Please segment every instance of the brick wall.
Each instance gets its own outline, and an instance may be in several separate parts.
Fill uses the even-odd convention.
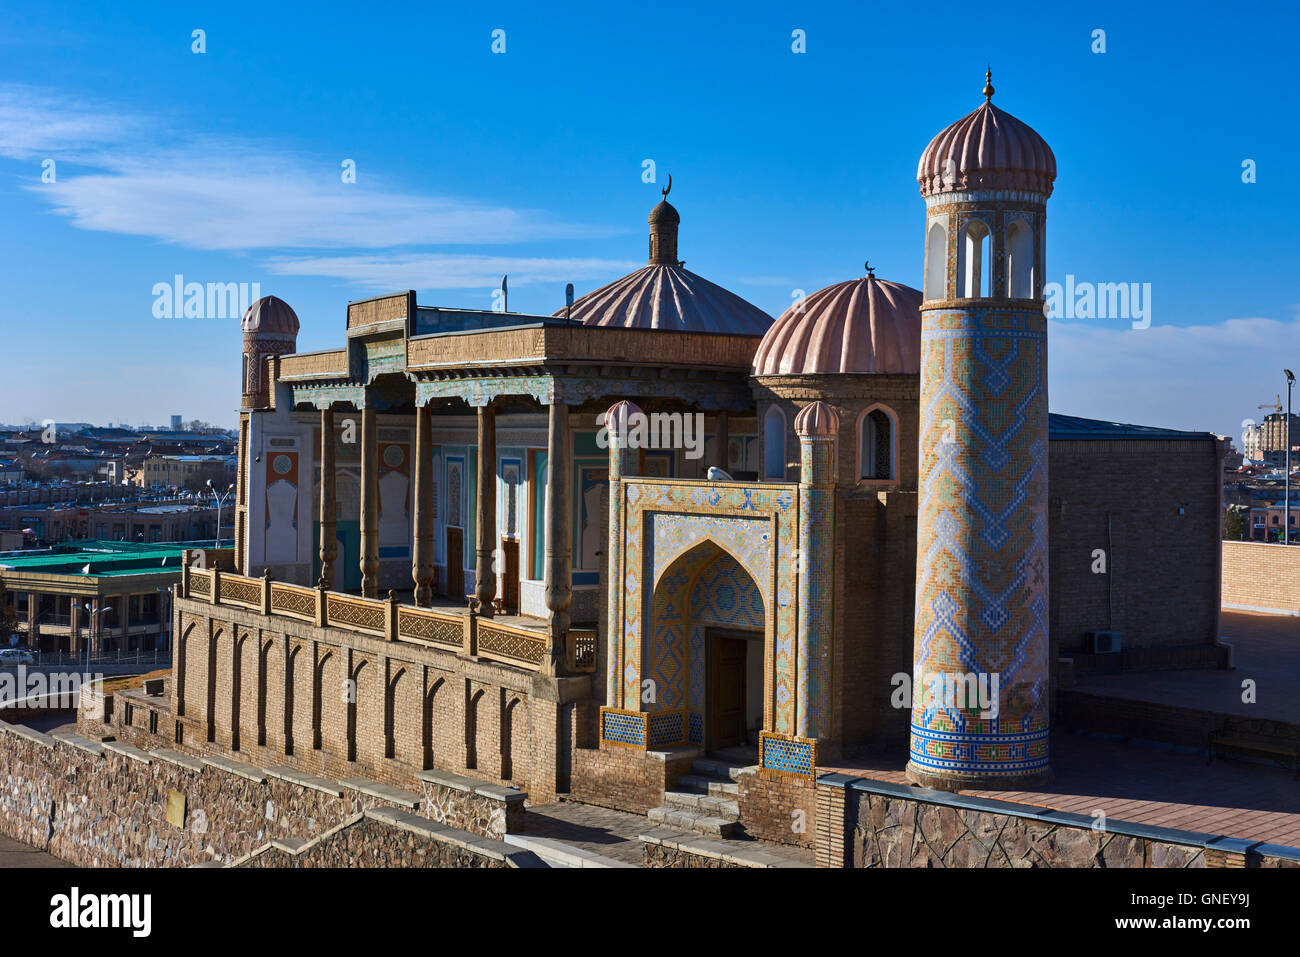
[[[1085,631],[1110,629],[1123,632],[1122,643],[1137,668],[1143,668],[1143,651],[1161,652],[1159,667],[1178,667],[1177,649],[1186,649],[1187,666],[1198,666],[1218,636],[1221,513],[1221,477],[1216,444],[1213,440],[1055,440],[1049,444],[1049,529],[1052,662],[1059,656],[1074,657],[1078,671],[1089,671],[1089,656],[1084,654]],[[1107,574],[1094,573],[1094,550],[1108,551],[1106,514],[1111,514],[1111,540],[1106,560]],[[1113,614],[1108,614],[1107,585],[1113,590]]]
[[[450,651],[378,638],[192,599],[177,599],[176,659],[171,704],[160,743],[199,754],[228,754],[263,765],[285,764],[328,777],[364,776],[406,787],[419,771],[436,768],[527,788],[538,802],[550,801],[568,786],[568,753],[576,725],[575,705],[590,698],[591,677],[550,677]]]
[[[653,752],[603,743],[599,749],[581,748],[574,750],[571,796],[576,801],[638,813],[644,813],[663,804],[664,791],[674,789],[681,775],[691,773],[691,763],[703,753],[695,748],[684,748],[667,752]]]
[[[740,811],[740,820],[746,833],[753,838],[782,844],[810,847],[815,845],[817,829],[817,798],[815,785],[812,780],[782,773],[754,768],[741,772],[737,778],[739,789],[737,800]]]
[[[1208,750],[1210,736],[1222,728],[1229,716],[1196,707],[1191,702],[1187,707],[1108,696],[1063,688],[1058,695],[1057,727],[1099,732]]]
[[[1269,611],[1300,616],[1300,549],[1293,545],[1224,541],[1223,546],[1223,607],[1257,611]]]

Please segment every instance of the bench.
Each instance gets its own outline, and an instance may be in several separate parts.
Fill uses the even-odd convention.
[[[1282,722],[1262,719],[1229,718],[1221,729],[1210,736],[1210,760],[1233,753],[1265,758],[1287,765],[1300,777],[1300,727]]]

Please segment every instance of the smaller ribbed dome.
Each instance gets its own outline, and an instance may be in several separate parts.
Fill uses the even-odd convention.
[[[636,417],[642,415],[642,410],[635,404],[627,400],[620,400],[610,407],[605,414],[604,425],[608,431],[618,434],[626,431],[630,422]]]
[[[665,199],[656,205],[652,210],[648,218],[648,224],[655,225],[662,223],[680,224],[680,215],[674,206],[669,203]]]
[[[818,290],[785,311],[765,334],[753,360],[752,375],[794,375],[852,373],[919,373],[922,293],[914,288],[870,276],[847,281]]]
[[[826,403],[818,399],[802,409],[795,418],[794,427],[797,434],[803,436],[837,436],[839,428],[839,415]]]
[[[1057,171],[1054,154],[1046,142],[1031,126],[991,104],[993,92],[990,76],[985,88],[985,103],[935,136],[921,156],[917,176],[923,197],[945,192],[986,189],[1024,189],[1050,196]]]
[[[275,296],[265,296],[254,302],[244,314],[241,325],[244,333],[256,333],[289,336],[296,336],[300,328],[300,324],[295,312],[286,302]]]

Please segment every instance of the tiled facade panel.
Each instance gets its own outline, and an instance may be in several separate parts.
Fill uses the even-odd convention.
[[[1025,776],[1048,768],[1048,581],[1046,319],[1032,309],[972,308],[922,310],[921,457],[914,672],[914,682],[927,682],[930,675],[973,675],[990,686],[994,674],[1000,683],[998,708],[969,708],[966,701],[936,701],[924,683],[914,691],[911,766],[926,774]]]

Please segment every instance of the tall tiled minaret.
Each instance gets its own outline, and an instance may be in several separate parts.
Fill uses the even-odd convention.
[[[1040,782],[1050,776],[1048,748],[1048,429],[1046,321],[1042,296],[1046,206],[1056,174],[1054,155],[1033,129],[991,104],[994,89],[987,74],[984,104],[937,135],[923,153],[917,173],[927,214],[920,384],[919,498],[913,713],[908,779],[943,790]]]

